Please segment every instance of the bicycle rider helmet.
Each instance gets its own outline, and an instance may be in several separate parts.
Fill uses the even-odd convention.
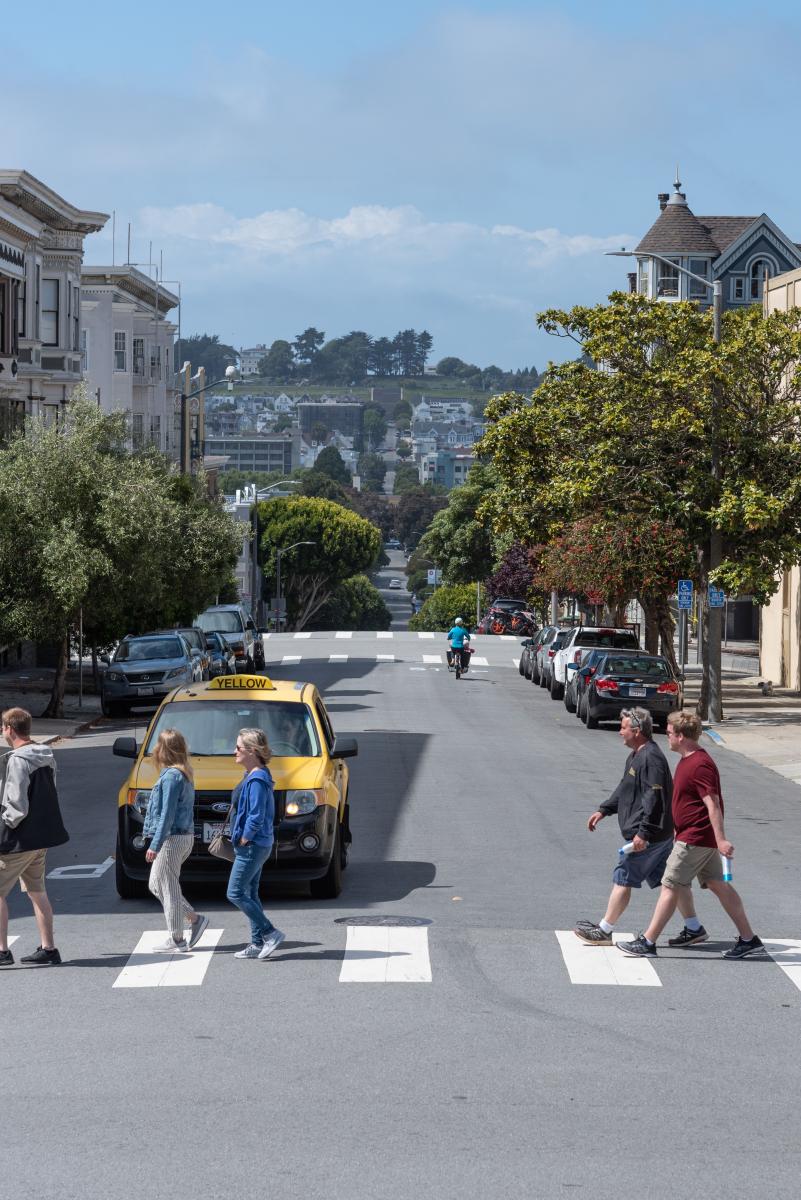
[[[455,625],[460,626],[464,624],[463,619],[460,617],[456,617],[454,623]]]

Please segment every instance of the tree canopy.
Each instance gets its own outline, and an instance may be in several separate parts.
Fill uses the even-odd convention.
[[[181,339],[176,345],[175,368],[180,369],[184,361],[190,361],[194,373],[201,367],[205,368],[207,384],[224,379],[226,366],[237,364],[239,355],[234,347],[220,342],[219,335],[196,334]]]
[[[479,518],[478,513],[484,503],[495,491],[498,481],[493,468],[476,462],[471,468],[465,483],[448,494],[447,505],[435,514],[422,540],[422,548],[443,572],[443,578],[446,583],[464,583],[474,580],[484,580],[490,574],[496,555],[489,517]]]
[[[447,631],[452,627],[456,617],[460,615],[468,627],[474,626],[477,604],[477,586],[473,584],[460,584],[456,585],[438,587],[425,602],[419,612],[410,618],[409,625],[410,630],[419,631]]]
[[[351,482],[351,474],[336,446],[326,446],[318,455],[315,461],[315,470],[327,475],[335,481],[345,486],[349,486]]]

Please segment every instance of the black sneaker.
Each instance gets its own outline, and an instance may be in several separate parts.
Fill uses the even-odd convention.
[[[8,949],[0,952],[0,967],[10,966],[14,965],[14,960],[12,952]]]
[[[723,952],[722,955],[725,959],[741,959],[764,950],[763,944],[760,938],[755,935],[751,940],[745,940],[739,937],[732,948]]]
[[[24,964],[41,966],[60,965],[62,961],[58,949],[47,950],[39,946],[35,952],[27,956],[21,958],[20,962]]]
[[[709,936],[703,925],[696,931],[691,930],[685,925],[680,934],[673,938],[668,939],[668,945],[671,947],[684,947],[702,943],[707,941]]]
[[[629,942],[620,942],[616,943],[617,947],[623,954],[633,957],[657,957],[657,952],[656,945],[646,941],[643,933],[640,933],[635,939]]]
[[[609,946],[613,945],[612,935],[604,932],[598,924],[584,923],[579,923],[574,929],[575,935],[587,944],[602,946]]]

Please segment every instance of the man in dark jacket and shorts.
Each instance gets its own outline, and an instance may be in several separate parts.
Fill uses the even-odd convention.
[[[670,714],[667,729],[669,745],[681,757],[674,776],[672,808],[675,831],[675,843],[665,868],[661,893],[650,924],[634,941],[618,943],[618,949],[630,956],[655,956],[657,940],[678,905],[683,913],[694,879],[714,894],[736,926],[739,936],[733,947],[723,953],[723,958],[740,959],[763,950],[763,944],[750,925],[741,898],[729,882],[724,881],[721,857],[732,858],[735,849],[725,835],[723,820],[724,812],[719,773],[714,760],[699,744],[702,728],[701,719],[694,713],[682,711]],[[670,946],[691,944],[689,939],[670,939]]]
[[[622,711],[620,736],[629,751],[622,779],[610,797],[588,819],[588,828],[592,833],[603,818],[616,813],[624,843],[633,842],[633,850],[620,859],[613,872],[613,886],[604,917],[598,922],[580,921],[573,930],[580,939],[590,945],[612,946],[612,932],[628,906],[632,888],[640,888],[645,881],[652,889],[660,886],[665,865],[673,845],[673,824],[671,812],[672,780],[669,765],[662,751],[652,740],[653,727],[650,713],[641,707]],[[692,895],[685,917],[693,921]]]
[[[13,708],[2,712],[2,734],[12,751],[0,758],[0,966],[12,966],[15,960],[8,946],[8,908],[6,898],[17,882],[28,895],[33,907],[41,943],[35,952],[21,959],[25,965],[45,966],[58,965],[62,961],[53,941],[53,912],[45,889],[46,853],[48,848],[65,843],[69,839],[61,817],[55,780],[56,772],[55,758],[49,747],[31,740],[31,714],[22,708]]]

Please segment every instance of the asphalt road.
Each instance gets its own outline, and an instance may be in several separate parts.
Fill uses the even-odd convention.
[[[142,932],[162,929],[156,904],[118,900],[110,868],[95,877],[50,880],[63,967],[3,971],[4,1029],[3,1181],[9,1197],[121,1198],[148,1194],[184,1198],[271,1195],[283,1200],[352,1197],[356,1200],[591,1197],[595,1200],[683,1200],[709,1193],[745,1198],[798,1197],[800,987],[770,958],[725,963],[718,953],[732,939],[728,922],[712,898],[699,896],[699,912],[715,940],[690,952],[661,950],[649,984],[574,984],[555,933],[602,912],[620,835],[610,820],[589,836],[585,817],[618,781],[625,753],[612,727],[590,732],[514,669],[517,642],[479,637],[471,674],[457,683],[444,667],[444,639],[400,634],[273,636],[266,641],[268,674],[314,680],[323,688],[337,731],[358,735],[361,755],[352,764],[351,808],[354,845],[341,898],[329,903],[287,893],[270,895],[266,909],[288,937],[277,957],[266,963],[235,960],[230,952],[245,942],[245,920],[213,892],[195,898],[220,933],[215,951],[193,968],[201,979],[167,986],[116,987]],[[765,939],[801,938],[797,870],[801,845],[797,787],[727,751],[712,749],[722,767],[729,833],[737,848],[735,877],[756,928]],[[116,724],[57,748],[64,805],[72,841],[52,853],[50,866],[105,864],[114,850],[115,794],[129,765],[109,754]],[[362,943],[339,920],[381,917],[430,922],[378,931],[387,941]],[[37,944],[27,902],[17,892],[10,902],[18,955]],[[640,892],[623,927],[634,932],[646,924],[654,896]],[[341,973],[379,972],[386,963],[387,982],[340,982]],[[405,968],[431,980],[395,983]]]
[[[412,612],[409,593],[406,587],[406,556],[401,550],[386,550],[390,563],[373,574],[373,580],[392,616],[391,629],[396,631],[405,630]],[[400,580],[402,587],[398,589],[389,588],[390,579]]]

